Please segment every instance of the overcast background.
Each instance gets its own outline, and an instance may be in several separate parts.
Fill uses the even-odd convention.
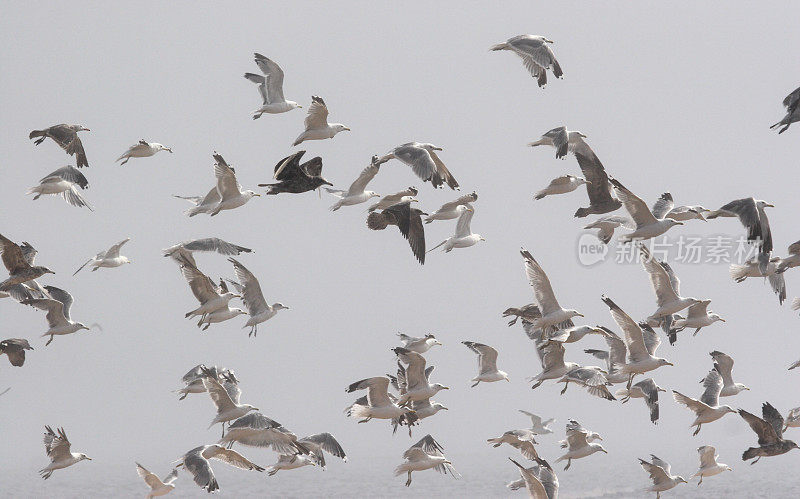
[[[562,306],[581,309],[587,322],[617,329],[599,295],[606,293],[636,319],[652,314],[656,301],[640,265],[580,266],[575,253],[581,227],[593,219],[573,219],[574,210],[587,204],[585,190],[534,202],[531,195],[559,174],[580,174],[573,156],[559,162],[551,149],[530,149],[524,144],[557,125],[582,130],[608,170],[649,203],[668,190],[678,203],[714,207],[751,195],[777,205],[769,212],[777,254],[797,238],[799,126],[780,136],[767,128],[783,116],[782,98],[798,85],[796,6],[788,2],[745,6],[730,2],[630,3],[519,2],[495,5],[460,2],[381,3],[377,2],[265,3],[29,4],[6,2],[0,26],[0,82],[1,232],[16,242],[28,241],[40,251],[36,261],[56,271],[41,282],[65,288],[74,295],[73,320],[101,323],[105,330],[63,336],[44,348],[45,314],[5,299],[0,304],[3,337],[28,337],[35,348],[21,370],[0,361],[0,388],[13,387],[0,401],[2,493],[20,497],[130,496],[147,492],[135,471],[135,459],[162,477],[185,451],[219,438],[219,427],[205,430],[215,411],[207,395],[193,395],[180,403],[174,393],[185,371],[200,362],[233,368],[241,380],[242,398],[301,436],[329,430],[340,440],[350,462],[330,458],[327,472],[309,467],[268,476],[214,464],[223,497],[272,494],[283,496],[504,496],[504,484],[519,475],[506,458],[518,452],[486,445],[486,439],[529,424],[518,408],[557,418],[556,434],[540,437],[539,453],[552,462],[562,453],[557,444],[569,417],[602,434],[608,452],[557,467],[562,497],[637,496],[650,481],[635,459],[654,452],[687,479],[697,469],[697,446],[712,444],[735,472],[673,489],[672,496],[790,497],[798,495],[797,452],[747,465],[739,457],[757,438],[739,416],[729,415],[691,437],[692,413],[662,393],[659,426],[651,425],[644,402],[609,403],[573,387],[563,396],[552,382],[532,392],[525,378],[541,371],[531,341],[499,315],[507,307],[533,301],[518,251],[526,246],[548,273]],[[187,219],[185,202],[170,195],[204,195],[214,183],[211,153],[218,150],[234,167],[245,189],[270,180],[273,164],[292,152],[312,94],[324,97],[332,120],[352,128],[330,140],[303,143],[308,155],[324,157],[323,176],[345,189],[373,155],[412,140],[434,143],[465,192],[479,192],[472,229],[487,239],[475,247],[430,255],[421,267],[396,229],[373,233],[365,227],[365,205],[328,212],[333,197],[311,194],[256,198],[236,211]],[[658,351],[677,364],[654,372],[659,385],[698,397],[715,348],[735,358],[734,377],[753,389],[723,402],[760,414],[761,402],[770,401],[784,414],[799,403],[797,373],[785,368],[800,356],[796,317],[759,279],[733,284],[724,265],[676,265],[684,294],[713,299],[712,308],[728,320]],[[249,339],[241,317],[200,332],[183,314],[197,305],[176,265],[159,251],[182,240],[214,235],[256,250],[239,258],[259,278],[267,300],[290,305]],[[453,387],[434,398],[451,409],[424,421],[411,438],[380,420],[358,425],[341,413],[358,395],[343,392],[355,380],[394,371],[393,348],[398,330],[415,336],[431,331],[445,343],[428,354],[435,380]],[[50,195],[32,203],[25,190],[54,169],[73,162],[50,140],[35,148],[27,133],[62,122],[83,124],[91,188],[84,193],[96,212],[75,208]],[[487,48],[521,32],[547,35],[566,76],[539,89],[516,56]],[[274,59],[285,70],[284,94],[305,108],[252,121],[249,113],[261,104],[256,87],[241,75],[255,70],[254,50]],[[416,473],[410,490],[391,474],[405,449],[429,431],[464,477],[459,482],[432,472]],[[423,209],[433,210],[459,193],[434,189],[397,161],[385,164],[370,187],[385,195],[415,184]],[[95,458],[41,480],[35,472],[48,463],[41,440],[44,425],[65,426],[75,450]],[[493,345],[512,381],[469,388],[476,357],[458,342],[469,339]],[[131,266],[70,275],[89,257],[126,237]],[[113,160],[141,138],[164,143],[175,151],[117,166]],[[735,219],[676,227],[674,235],[743,234]],[[234,276],[224,256],[200,254],[197,265],[211,276]],[[606,346],[592,337],[567,348],[567,360],[597,364],[581,350]],[[453,222],[425,225],[429,247],[453,233]],[[205,496],[186,473],[180,474],[173,497]],[[243,454],[264,467],[276,460],[273,451],[238,447]],[[790,300],[797,295],[799,272],[786,274]]]

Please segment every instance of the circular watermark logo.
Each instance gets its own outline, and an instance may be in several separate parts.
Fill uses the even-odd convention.
[[[579,263],[584,266],[593,266],[604,261],[607,255],[609,250],[607,245],[602,243],[593,233],[584,233],[578,238],[577,245],[577,255]]]

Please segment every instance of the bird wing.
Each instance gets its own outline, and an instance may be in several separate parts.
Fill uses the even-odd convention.
[[[606,334],[604,337],[609,348],[609,361],[612,366],[624,364],[627,356],[627,347],[624,341],[615,333],[604,328]]]
[[[669,213],[674,207],[674,201],[671,193],[667,192],[662,194],[659,198],[653,205],[651,211],[653,216],[657,219],[663,219],[667,213]]]
[[[374,161],[370,165],[364,168],[357,179],[352,183],[348,190],[347,195],[351,196],[359,194],[363,192],[367,185],[378,173],[380,165]]]
[[[367,396],[367,402],[370,407],[377,407],[386,406],[392,404],[388,392],[388,387],[390,381],[388,377],[374,377],[361,380],[354,383],[348,387],[347,392],[352,392],[356,390],[368,389]]]
[[[455,236],[459,238],[466,237],[471,235],[471,230],[470,226],[471,220],[474,214],[474,210],[470,205],[466,205],[467,209],[463,210],[458,219],[456,225]]]
[[[642,256],[641,260],[642,264],[650,279],[652,287],[656,295],[657,303],[659,307],[679,299],[673,286],[669,275],[666,270],[659,261],[654,258],[644,244],[639,244],[639,248]]]
[[[425,245],[424,228],[419,211],[411,208],[410,202],[404,202],[389,207],[384,210],[384,214],[389,213],[393,216],[401,233],[408,241],[413,253],[417,258],[420,263],[424,264],[425,256]]]
[[[615,179],[608,179],[616,190],[622,203],[631,216],[638,228],[658,222],[644,201],[629,190]]]
[[[202,272],[196,267],[187,262],[181,265],[181,270],[191,289],[194,295],[201,304],[215,298],[219,297],[216,287],[209,277]]]
[[[224,160],[221,155],[214,153],[214,158],[216,162],[214,166],[214,173],[217,180],[217,189],[222,200],[229,198],[238,196],[242,190],[236,178],[234,170]]]
[[[788,253],[793,255],[797,255],[800,254],[800,240],[798,240],[790,245],[788,248]]]
[[[243,456],[234,450],[230,449],[226,449],[219,446],[214,446],[215,452],[209,458],[217,459],[227,464],[241,469],[248,470],[263,471],[263,468],[253,463]],[[209,453],[207,449],[203,454]]]
[[[70,449],[71,445],[62,427],[58,429],[56,434],[50,426],[45,426],[46,430],[43,441],[44,441],[46,452],[51,461],[54,462],[71,456]]]
[[[709,408],[706,404],[702,402],[682,394],[674,390],[673,391],[673,396],[676,402],[684,405],[696,413],[701,412]]]
[[[274,176],[275,180],[288,181],[299,177],[303,177],[307,176],[305,171],[300,166],[300,160],[306,151],[302,150],[284,158],[278,162],[274,168]]]
[[[50,127],[47,131],[49,135],[59,146],[63,148],[68,155],[76,155],[77,163],[79,167],[88,165],[84,149],[81,141],[76,131],[68,125],[61,124]]]
[[[633,385],[639,387],[645,396],[645,401],[650,411],[651,422],[654,422],[658,420],[659,416],[658,387],[652,378],[648,378]]]
[[[427,377],[425,376],[426,360],[421,354],[402,348],[397,348],[393,349],[401,361],[407,364],[406,371],[406,377],[409,390],[413,390],[417,387],[428,386]]]
[[[143,478],[146,483],[151,489],[155,490],[163,486],[165,484],[154,474],[149,471],[140,464],[136,463],[138,475]]]
[[[124,244],[130,240],[130,238],[126,238],[110,247],[105,253],[105,258],[115,258],[119,257],[119,253],[120,249]]]
[[[266,86],[267,94],[263,96],[265,100],[265,104],[285,101],[282,88],[283,87],[284,73],[277,63],[266,57],[255,52],[255,62],[266,77]]]
[[[539,416],[530,412],[524,410],[520,410],[518,411],[524,414],[530,418],[532,422],[532,426],[535,427],[540,426],[542,423],[542,418]]]
[[[48,179],[56,177],[78,185],[83,189],[87,188],[89,184],[85,176],[77,169],[71,166],[65,166],[54,171],[39,181],[44,182]]]
[[[235,405],[227,391],[218,380],[217,378],[210,375],[207,375],[202,378],[204,386],[209,394],[210,398],[217,408],[218,414],[235,408]]]
[[[716,465],[716,451],[714,447],[707,445],[703,445],[697,449],[700,457],[700,468],[708,468],[712,467]]]
[[[646,350],[652,356],[660,345],[661,344],[661,340],[656,332],[645,322],[641,322],[638,324],[642,331],[642,335]]]
[[[757,206],[755,199],[751,197],[732,201],[722,207],[717,211],[727,211],[735,214],[743,225],[747,230],[747,239],[750,241],[761,241],[763,252],[770,252],[772,249],[772,238],[768,220],[764,211]]]
[[[223,240],[215,237],[198,239],[183,243],[179,245],[189,251],[216,252],[223,255],[238,255],[243,252],[250,253],[252,250]]]
[[[306,130],[327,128],[328,126],[327,120],[328,110],[325,103],[321,97],[316,96],[312,96],[312,103],[309,107],[308,113],[304,122]]]
[[[325,432],[323,433],[313,434],[305,437],[299,440],[300,443],[310,442],[315,444],[325,451],[336,457],[346,460],[346,455],[341,446],[332,434]]]
[[[550,130],[541,136],[544,138],[550,139],[552,145],[556,150],[556,157],[560,158],[566,155],[568,151],[568,142],[569,138],[567,130],[565,126],[561,126]],[[525,67],[529,67],[527,63]],[[533,76],[538,76],[538,73]],[[522,60],[525,60],[524,56]]]
[[[699,400],[710,407],[716,407],[719,402],[719,397],[723,384],[723,380],[719,372],[714,369],[712,369],[707,375],[704,380],[703,385],[705,389],[700,399]]]
[[[2,258],[3,262],[10,274],[17,273],[30,267],[25,258],[21,249],[18,245],[1,234],[0,235],[0,251],[2,251]]]
[[[573,176],[569,175],[564,175],[554,179],[549,183],[548,187],[552,187],[562,185],[569,184],[572,182]]]
[[[579,426],[577,428],[568,426],[566,433],[568,446],[570,451],[580,448],[586,447],[588,444],[587,437],[589,432],[583,428]]]
[[[478,354],[478,360],[479,374],[483,374],[485,373],[497,371],[496,362],[498,354],[497,350],[488,345],[467,341],[462,342],[474,352]]]
[[[716,369],[722,377],[723,383],[727,386],[735,384],[732,379],[732,370],[734,363],[733,359],[729,356],[719,351],[712,351],[710,354],[714,361]],[[691,309],[689,314],[691,317]]]
[[[461,196],[455,200],[445,203],[436,211],[439,212],[449,211],[454,209],[460,205],[465,205],[469,203],[473,202],[477,200],[477,195],[474,193]]]
[[[766,422],[772,426],[776,434],[781,439],[784,425],[784,420],[780,413],[769,403],[764,403],[762,406],[762,412],[763,418]]]
[[[708,312],[707,312],[709,304],[711,303],[711,300],[702,300],[688,308],[687,318],[698,318],[707,316]]]
[[[41,310],[47,311],[46,318],[50,328],[54,328],[69,325],[69,310],[73,301],[72,295],[63,290],[50,286],[44,286],[50,296],[49,298],[33,299],[24,300],[22,304],[31,305]]]
[[[612,202],[616,200],[613,194],[613,189],[603,165],[594,152],[584,140],[579,137],[574,147],[574,153],[583,176],[587,181],[586,187],[589,200],[591,205],[604,205]]]
[[[437,170],[436,164],[428,150],[421,147],[415,143],[409,143],[396,147],[393,152],[394,156],[399,160],[412,168],[412,170],[417,176],[423,180],[430,180],[436,174]]]
[[[758,443],[762,446],[776,443],[780,438],[774,427],[769,423],[763,419],[756,416],[742,409],[739,409],[740,416],[749,424],[751,428],[758,436]]]
[[[201,455],[203,448],[202,446],[191,451],[183,456],[183,462],[185,469],[191,473],[196,484],[209,491],[216,490],[218,486],[216,479],[208,461]]]
[[[429,154],[436,167],[436,173],[432,176],[431,181],[435,188],[441,185],[442,181],[446,182],[451,189],[458,189],[459,184],[434,151],[429,151]]]
[[[786,96],[782,103],[787,109],[787,113],[793,113],[796,108],[798,107],[798,103],[800,103],[800,87],[799,87]]]
[[[242,299],[250,315],[257,315],[271,308],[267,303],[264,297],[258,280],[250,271],[234,258],[229,257],[229,262],[233,263],[235,275],[237,279],[243,287]]]
[[[524,481],[530,497],[533,499],[548,499],[548,495],[544,486],[535,473],[525,468],[515,460],[509,458],[509,460],[517,466]]]
[[[524,259],[525,269],[529,282],[533,289],[535,297],[541,310],[542,315],[547,315],[561,308],[555,296],[549,280],[543,269],[527,250],[522,249],[521,253]]]
[[[671,479],[667,471],[659,465],[654,463],[650,463],[644,460],[639,459],[641,466],[649,473],[650,477],[654,484],[659,484],[670,481]]]
[[[625,342],[631,360],[636,361],[649,357],[648,351],[646,347],[643,335],[643,331],[635,321],[609,298],[603,296],[602,300],[609,306],[612,317],[625,334]]]

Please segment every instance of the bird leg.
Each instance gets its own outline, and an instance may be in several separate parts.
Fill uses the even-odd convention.
[[[531,388],[531,389],[535,389],[542,385],[543,381],[544,380],[538,380]]]
[[[225,431],[225,423],[223,420],[221,427],[222,425],[222,433],[221,437],[224,437]]]
[[[210,326],[210,323],[207,323],[205,327],[202,329],[203,331],[207,330]]]
[[[48,346],[54,339],[54,335],[50,335],[50,339],[47,341],[46,346]]]
[[[571,457],[570,459],[569,457],[568,462],[564,469],[565,471],[569,469],[571,465]]]
[[[412,479],[411,478],[411,471],[409,471],[408,474],[408,478],[405,484],[407,488],[408,487],[409,487],[411,483]]]
[[[257,325],[255,325],[251,327],[251,332],[250,330],[249,336],[257,336]]]
[[[471,384],[471,388],[476,386],[481,382],[479,381],[475,382],[472,386]]]
[[[635,373],[631,373],[629,376],[628,382],[626,388],[628,390],[630,390]]]
[[[509,327],[514,325],[516,323],[519,318],[518,316],[514,316],[516,317],[510,321],[509,321],[508,325]]]
[[[360,424],[360,423],[364,423],[370,421],[371,417],[366,417],[368,418],[363,419],[357,422]]]
[[[698,488],[702,483],[703,479],[703,475],[701,473],[699,482],[698,484]]]
[[[560,394],[564,395],[563,394],[567,391],[568,386],[568,382],[565,382],[564,388],[561,390]]]
[[[701,428],[702,424],[703,423],[699,424],[693,434],[693,436],[696,436],[699,432]]]
[[[625,397],[621,400],[621,404],[622,402],[623,404],[630,400],[630,395],[629,395]]]
[[[751,463],[749,464],[753,465],[757,463],[761,458],[763,456],[759,456],[758,458]]]
[[[693,336],[696,336],[702,328],[697,328],[693,334]]]

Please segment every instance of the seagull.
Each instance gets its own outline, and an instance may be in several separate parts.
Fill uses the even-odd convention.
[[[508,322],[508,326],[510,327],[516,324],[517,320],[521,318],[525,321],[530,322],[541,317],[541,312],[536,304],[530,303],[518,308],[516,307],[510,307],[503,312],[502,317],[514,316],[514,318]]]
[[[412,479],[410,474],[414,471],[421,471],[434,468],[441,473],[446,474],[449,472],[456,480],[461,475],[453,468],[452,463],[443,455],[443,449],[437,441],[429,434],[403,453],[404,462],[396,467],[394,474],[397,476],[407,473],[408,477],[405,486],[410,486]]]
[[[372,212],[376,210],[382,210],[399,203],[406,202],[415,202],[419,201],[415,197],[418,193],[418,189],[412,186],[402,191],[392,194],[383,197],[369,207],[367,211]]]
[[[397,333],[397,335],[400,339],[405,349],[421,354],[425,353],[431,348],[436,345],[442,346],[441,342],[435,338],[434,334],[427,334],[423,337],[415,337],[403,334],[404,333]]]
[[[226,309],[230,300],[234,298],[241,298],[241,295],[230,292],[226,288],[218,287],[208,277],[189,261],[184,259],[179,258],[178,262],[181,266],[181,271],[195,297],[200,303],[200,307],[185,314],[185,318],[190,318],[198,316],[205,320],[205,316],[213,312]]]
[[[492,444],[495,448],[500,446],[504,443],[518,450],[527,459],[536,461],[541,463],[541,460],[534,446],[537,442],[535,440],[535,433],[529,429],[520,429],[507,431],[499,437],[487,439],[488,443]]]
[[[37,200],[42,195],[55,194],[59,194],[71,205],[77,207],[86,207],[92,211],[93,210],[86,200],[80,193],[79,189],[86,189],[89,185],[88,181],[84,175],[77,169],[71,166],[66,166],[56,170],[39,180],[39,185],[32,187],[27,191],[27,194],[35,194],[33,200]]]
[[[727,217],[737,217],[747,230],[747,240],[759,248],[759,267],[762,274],[766,274],[767,266],[770,260],[769,255],[773,248],[773,244],[769,222],[765,211],[765,207],[774,207],[774,205],[762,200],[757,200],[751,197],[731,201],[719,209],[709,213],[705,218],[712,219],[720,216]]]
[[[566,329],[574,326],[572,317],[585,317],[574,309],[563,309],[558,303],[549,280],[543,269],[527,250],[523,249],[520,252],[524,260],[526,274],[533,291],[542,315],[540,318],[531,321],[534,328],[543,330],[547,328]]]
[[[603,439],[600,434],[586,429],[576,420],[572,419],[569,419],[567,425],[566,424],[567,431],[576,430],[586,433],[586,440],[590,443],[596,441],[602,441]],[[560,448],[568,448],[569,444],[567,438],[558,442]]]
[[[561,78],[563,74],[562,70],[551,49],[547,44],[552,44],[553,41],[538,35],[519,35],[509,39],[504,43],[497,44],[490,47],[490,51],[510,50],[521,58],[526,68],[533,77],[537,79],[538,86],[544,88],[547,82],[547,77],[546,70],[550,69],[556,78]]]
[[[221,373],[229,373],[231,372],[224,369],[219,369],[215,366],[208,368],[203,364],[199,364],[186,373],[182,378],[182,381],[186,386],[174,392],[182,394],[178,400],[183,400],[191,393],[206,393],[207,391],[202,380],[206,375],[204,370],[206,370],[222,382],[223,378]]]
[[[316,464],[309,455],[299,454],[280,454],[276,463],[270,465],[266,468],[269,476],[273,476],[281,470],[285,470],[296,469],[301,467],[310,465],[312,466],[316,466]]]
[[[165,495],[172,491],[175,487],[172,483],[177,479],[178,471],[175,467],[163,480],[159,479],[157,475],[149,471],[137,462],[136,465],[138,474],[151,489],[145,499],[151,499],[151,498]]]
[[[297,102],[284,100],[283,88],[284,73],[277,63],[266,57],[258,53],[254,53],[255,61],[264,76],[252,73],[245,73],[244,77],[250,81],[257,84],[262,98],[263,103],[261,107],[253,112],[253,119],[259,119],[263,113],[272,114],[277,114],[287,112],[296,108],[303,108]]]
[[[771,126],[770,130],[783,125],[783,127],[777,132],[780,134],[787,130],[791,124],[800,120],[800,107],[797,105],[800,104],[800,86],[785,97],[782,103],[787,111],[785,116],[777,123]]]
[[[229,423],[227,433],[217,442],[230,448],[236,443],[254,447],[269,447],[282,454],[309,454],[309,448],[299,442],[297,436],[279,423],[265,416],[259,412],[251,412]]]
[[[249,404],[240,404],[239,399],[240,391],[237,387],[233,392],[233,397],[219,381],[212,371],[202,368],[203,374],[203,383],[212,401],[215,405],[217,409],[217,414],[209,425],[209,428],[218,423],[222,423],[223,435],[224,437],[224,423],[237,419],[245,415],[251,411],[258,411],[259,409]]]
[[[237,180],[234,171],[218,153],[214,152],[213,156],[215,160],[214,172],[217,179],[217,189],[220,199],[217,205],[210,211],[209,215],[214,216],[223,210],[231,210],[242,206],[248,202],[252,197],[261,195],[251,190],[243,190]]]
[[[190,217],[203,213],[209,213],[218,205],[220,198],[216,185],[204,196],[187,196],[173,195],[173,197],[186,200],[195,205],[184,212],[184,213]]]
[[[694,337],[704,327],[708,326],[718,321],[725,322],[727,321],[715,313],[708,311],[708,306],[712,300],[702,300],[697,303],[688,307],[687,317],[683,318],[677,314],[673,325],[677,330],[681,330],[685,328],[695,328]]]
[[[51,286],[44,286],[48,294],[46,297],[37,299],[26,299],[22,303],[26,305],[30,305],[41,310],[47,311],[46,318],[48,322],[49,330],[40,336],[51,336],[46,345],[50,344],[53,340],[55,335],[64,335],[74,333],[81,330],[90,330],[90,328],[79,322],[75,322],[70,319],[70,309],[74,300],[70,294],[62,289]]]
[[[11,289],[13,285],[26,283],[34,280],[46,274],[54,274],[56,273],[43,266],[33,266],[35,256],[37,252],[31,245],[25,241],[21,247],[1,234],[0,235],[0,252],[2,252],[2,259],[5,266],[9,273],[9,278],[0,283],[0,291],[7,291]]]
[[[542,366],[542,372],[536,376],[527,380],[535,382],[531,388],[534,389],[540,386],[546,380],[552,379],[556,380],[561,378],[574,369],[580,367],[578,364],[570,362],[564,362],[564,356],[565,350],[562,343],[556,342],[537,342],[537,353],[539,353]]]
[[[269,305],[265,300],[259,283],[255,276],[243,265],[234,258],[230,257],[227,260],[233,264],[236,277],[239,282],[228,280],[241,296],[250,317],[244,327],[251,327],[249,336],[253,336],[257,335],[257,326],[273,317],[281,310],[290,308],[279,302]]]
[[[790,245],[788,249],[789,256],[781,259],[777,269],[776,270],[777,273],[782,273],[791,268],[800,266],[800,239]]]
[[[518,411],[527,416],[531,419],[532,425],[530,429],[535,435],[539,435],[550,434],[554,431],[548,426],[556,421],[554,418],[543,421],[541,417],[537,415],[527,411],[523,410]]]
[[[652,207],[651,212],[656,219],[670,218],[679,221],[684,221],[694,219],[706,220],[702,213],[710,211],[700,206],[674,206],[674,200],[670,192],[662,194]]]
[[[655,332],[645,323],[638,324],[609,298],[603,295],[602,300],[609,307],[612,317],[625,334],[625,342],[628,352],[628,361],[619,367],[620,372],[629,375],[628,390],[635,375],[645,373],[666,365],[672,366],[675,365],[665,359],[653,356],[661,341]]]
[[[472,233],[470,226],[471,220],[475,210],[470,206],[463,205],[456,208],[460,215],[457,222],[454,235],[427,251],[432,251],[443,245],[443,252],[449,252],[455,248],[463,248],[472,246],[476,244],[480,241],[486,241],[481,235]]]
[[[626,402],[631,398],[643,398],[645,401],[650,411],[650,419],[653,424],[657,424],[659,417],[659,409],[658,392],[666,392],[666,390],[658,386],[652,378],[648,378],[632,385],[630,389],[619,389],[615,395],[623,397],[622,403]]]
[[[521,479],[509,483],[507,486],[510,490],[517,490],[523,487],[527,489],[531,498],[538,499],[557,499],[558,489],[559,485],[557,477],[549,464],[545,460],[542,465],[537,464],[529,468],[525,468],[511,458],[509,458],[520,470]]]
[[[44,442],[47,455],[51,460],[50,464],[41,470],[39,472],[44,479],[48,479],[55,470],[69,467],[83,460],[93,460],[83,453],[72,453],[70,450],[71,444],[68,439],[63,428],[59,428],[57,434],[50,426],[45,426]]]
[[[127,238],[111,246],[108,250],[99,252],[92,258],[91,258],[75,271],[74,276],[87,265],[91,263],[92,271],[96,271],[100,268],[115,268],[125,264],[131,263],[131,260],[127,257],[119,255],[121,247],[131,239]]]
[[[781,415],[772,405],[767,402],[762,405],[762,411],[763,419],[756,416],[742,409],[738,411],[741,417],[749,424],[751,428],[759,437],[758,442],[759,447],[752,447],[747,449],[742,456],[742,460],[746,461],[755,457],[758,458],[750,464],[755,464],[761,457],[781,455],[786,453],[795,448],[800,449],[799,445],[793,441],[789,440],[783,438],[783,431],[784,421]]]
[[[299,151],[281,160],[274,168],[274,178],[280,182],[273,184],[257,184],[261,187],[268,187],[266,195],[276,195],[283,192],[290,193],[302,193],[314,190],[324,185],[334,185],[321,177],[322,165],[322,159],[319,157],[315,157],[301,165],[300,160],[306,151]]]
[[[478,362],[479,372],[477,376],[471,380],[475,382],[472,387],[476,386],[482,381],[488,383],[503,380],[509,381],[508,374],[503,371],[498,370],[496,364],[498,354],[497,350],[487,345],[470,341],[462,341],[463,344],[478,355]]]
[[[650,279],[651,284],[656,296],[658,309],[646,319],[649,326],[656,326],[662,324],[665,320],[670,321],[672,315],[688,307],[702,303],[702,301],[695,298],[679,296],[680,281],[670,267],[652,256],[646,246],[640,243],[639,248],[641,255],[641,262]],[[672,323],[668,322],[668,326]]]
[[[304,123],[305,129],[295,140],[292,145],[296,146],[307,140],[320,140],[334,137],[338,133],[342,131],[350,131],[350,129],[344,125],[339,123],[328,124],[327,120],[328,114],[328,109],[322,98],[318,96],[312,96],[312,103],[310,106]]]
[[[668,218],[659,220],[653,214],[643,200],[630,191],[617,180],[613,178],[609,180],[613,186],[626,210],[630,215],[636,225],[636,229],[631,233],[625,234],[620,237],[620,242],[629,242],[633,240],[643,240],[652,238],[663,234],[672,227],[678,225],[683,225],[683,222]]]
[[[392,159],[397,159],[410,167],[416,175],[424,181],[430,181],[434,188],[438,188],[445,183],[451,188],[455,190],[459,188],[459,184],[439,158],[435,151],[441,151],[442,148],[429,143],[410,142],[396,147],[391,151],[378,159],[378,164],[382,164]]]
[[[621,216],[612,215],[603,217],[583,227],[585,229],[598,229],[597,234],[596,233],[598,239],[605,244],[608,244],[613,236],[614,230],[619,227],[623,227],[632,230],[635,228],[635,224],[628,218]]]
[[[563,470],[567,470],[571,467],[571,460],[586,457],[596,452],[602,452],[608,454],[601,444],[594,443],[590,443],[587,437],[591,434],[589,431],[572,422],[567,424],[566,431],[568,451],[563,455],[558,458],[555,462],[567,460],[567,464]]]
[[[729,273],[731,277],[735,282],[740,283],[749,277],[765,277],[769,283],[773,291],[777,296],[781,305],[786,298],[786,290],[784,274],[777,272],[782,260],[778,257],[771,257],[764,270],[761,269],[761,262],[754,257],[749,259],[741,265],[737,264],[731,264],[729,268]]]
[[[172,258],[179,262],[187,259],[192,265],[197,266],[193,256],[193,252],[216,252],[222,255],[230,255],[237,256],[243,253],[251,253],[252,249],[237,245],[215,237],[196,239],[189,241],[185,241],[163,250],[164,256]]]
[[[406,371],[407,391],[397,400],[397,405],[402,406],[406,405],[411,401],[428,399],[434,396],[441,390],[446,390],[450,388],[438,383],[430,384],[426,373],[426,359],[420,354],[401,347],[396,347],[391,349],[397,356],[400,361],[407,365]]]
[[[0,341],[0,355],[6,354],[12,366],[17,367],[23,366],[26,357],[25,350],[34,350],[26,339],[15,338],[12,338]]]
[[[167,147],[162,144],[154,142],[150,143],[143,139],[141,139],[138,143],[132,146],[115,161],[125,160],[120,163],[120,166],[126,164],[130,158],[137,158],[150,157],[161,151],[167,151],[171,153],[173,152],[171,148]]]
[[[346,410],[347,417],[362,418],[358,423],[364,423],[374,418],[379,419],[398,419],[401,423],[405,421],[409,426],[416,419],[413,410],[399,406],[389,395],[388,390],[390,378],[382,376],[363,379],[352,383],[345,391],[349,393],[359,390],[368,389],[365,401],[363,397],[358,400]]]
[[[719,405],[719,398],[723,383],[722,376],[713,368],[706,377],[703,383],[705,389],[703,394],[699,400],[686,396],[672,389],[676,402],[684,405],[695,413],[696,418],[691,426],[696,426],[693,436],[698,434],[703,424],[712,422],[722,418],[725,414],[737,412],[735,409],[727,405]]]
[[[76,164],[78,168],[89,166],[83,146],[81,141],[77,134],[81,131],[91,131],[87,128],[78,124],[58,124],[42,130],[35,130],[29,133],[29,139],[40,137],[33,143],[38,146],[48,137],[58,144],[69,156],[76,156]]]
[[[585,387],[590,394],[611,401],[617,399],[611,394],[606,385],[610,384],[605,376],[604,372],[600,368],[593,366],[578,366],[570,370],[556,382],[566,383],[564,387],[561,391],[562,396],[565,393],[570,382]]]
[[[535,200],[539,200],[549,195],[562,194],[572,192],[582,185],[587,184],[587,182],[584,178],[571,175],[564,175],[552,180],[547,187],[535,193],[534,198]]]
[[[415,422],[434,415],[441,410],[448,410],[448,408],[437,402],[432,401],[429,397],[424,399],[411,401],[411,408],[414,412]],[[391,382],[392,386],[399,392],[400,396],[404,395],[408,390],[408,382],[407,371],[398,359],[397,366],[397,376],[387,375]],[[394,435],[402,422],[400,418],[392,419],[393,433]],[[430,375],[434,369],[434,365],[426,368],[424,373],[426,380],[430,380]],[[412,424],[408,424],[409,438],[412,432],[411,428]],[[397,401],[394,397],[392,400]]]
[[[210,444],[197,447],[189,451],[176,461],[176,467],[184,466],[187,471],[191,473],[196,484],[209,493],[219,489],[219,485],[210,466],[209,459],[216,459],[238,468],[246,470],[253,470],[261,473],[265,469],[253,463],[237,452],[233,450],[227,449],[217,444]]]
[[[380,166],[377,162],[377,156],[373,156],[370,165],[363,169],[359,176],[351,185],[347,191],[325,188],[326,191],[341,199],[329,208],[332,211],[336,211],[343,206],[348,206],[362,203],[367,201],[373,197],[380,197],[380,194],[373,191],[364,190],[367,185],[378,173]]]
[[[11,297],[17,302],[21,302],[26,299],[31,299],[45,296],[38,288],[39,286],[35,280],[28,282],[32,284],[35,283],[36,287],[25,284],[17,284],[11,285],[6,291],[0,291],[0,299]]]
[[[475,202],[478,198],[477,192],[471,192],[473,193],[461,196],[455,200],[444,204],[436,211],[425,218],[425,223],[428,224],[436,220],[446,220],[458,218],[460,215],[458,208],[460,206],[472,207],[471,203]]]
[[[397,226],[401,233],[408,241],[413,253],[421,265],[425,263],[425,244],[424,229],[420,215],[428,215],[417,208],[412,208],[410,200],[389,207],[380,212],[374,211],[367,216],[367,226],[372,230],[383,230],[389,225],[393,225]]]
[[[548,341],[554,341],[564,343],[574,343],[582,339],[589,334],[598,334],[602,336],[606,335],[606,330],[599,326],[572,326],[574,327],[558,331],[557,335],[552,335],[548,337]]]
[[[294,469],[309,465],[315,465],[325,470],[326,463],[324,455],[325,451],[347,462],[346,454],[334,436],[329,433],[319,433],[304,437],[297,442],[308,449],[307,454],[280,454],[278,462],[268,468],[268,474],[272,476],[282,469]]]
[[[586,135],[579,131],[569,131],[564,125],[550,130],[544,134],[537,140],[529,143],[528,146],[535,147],[543,145],[552,146],[556,151],[556,159],[564,159],[569,151],[574,151],[581,139],[586,138]]]
[[[738,395],[737,394],[746,390],[750,390],[750,388],[741,383],[734,383],[731,374],[734,363],[733,359],[724,353],[715,350],[709,353],[714,362],[714,369],[721,375],[723,382],[723,386],[719,396],[721,397]]]
[[[673,488],[680,483],[688,483],[683,477],[670,475],[671,467],[668,463],[651,454],[652,462],[639,459],[642,468],[649,473],[653,486],[646,490],[657,492],[657,499],[660,499],[660,493]]]
[[[800,407],[796,407],[791,410],[785,419],[785,423],[782,431],[786,431],[789,427],[800,427]]]
[[[700,477],[698,486],[702,485],[703,478],[716,475],[726,471],[734,471],[727,464],[717,463],[718,454],[717,456],[715,447],[707,445],[705,445],[698,448],[697,451],[700,456],[700,466],[698,470],[691,478],[698,476]]]
[[[627,347],[624,341],[615,333],[607,328],[603,328],[605,332],[604,338],[610,350],[585,349],[584,352],[606,362],[606,377],[609,382],[613,384],[623,383],[628,381],[630,375],[621,372],[621,367],[626,363],[627,353]]]

